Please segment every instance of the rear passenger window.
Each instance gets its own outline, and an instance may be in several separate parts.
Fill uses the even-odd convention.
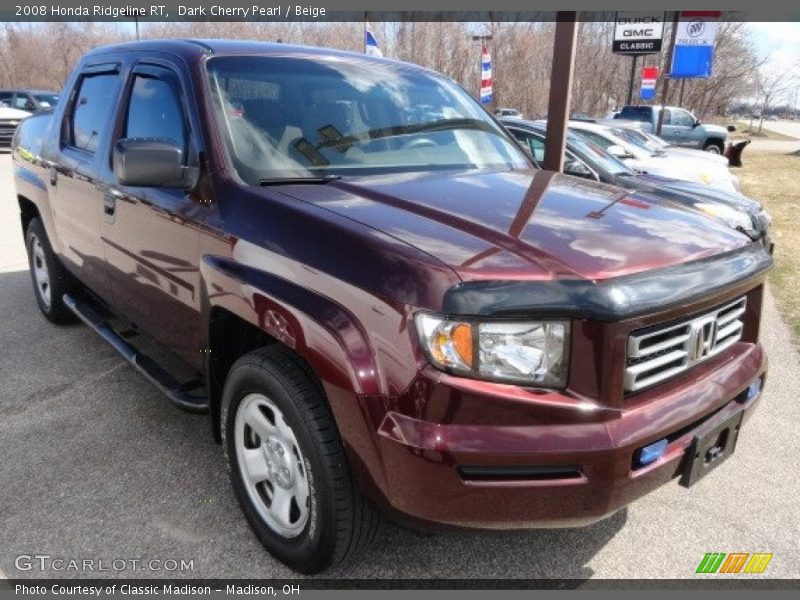
[[[109,115],[113,108],[119,84],[119,77],[116,72],[84,76],[81,81],[73,104],[69,122],[67,143],[76,148],[89,152],[94,153],[98,147],[100,136],[107,124]]]
[[[132,87],[125,128],[124,137],[129,138],[168,138],[186,151],[186,131],[183,111],[178,93],[174,86],[165,80],[147,76],[137,75]]]

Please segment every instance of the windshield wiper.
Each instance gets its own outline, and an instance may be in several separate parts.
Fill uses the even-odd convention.
[[[500,136],[502,135],[493,125],[480,119],[464,118],[451,118],[423,123],[409,124],[380,128],[328,140],[316,146],[317,149],[328,148],[334,148],[351,145],[355,143],[419,133],[461,129],[465,129],[482,131]]]
[[[293,185],[300,184],[312,184],[319,185],[324,184],[341,179],[341,175],[324,175],[326,176],[287,177],[262,178],[259,182],[261,186]]]

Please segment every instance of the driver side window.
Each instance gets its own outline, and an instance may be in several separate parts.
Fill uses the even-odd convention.
[[[694,125],[695,119],[688,111],[682,110],[672,110],[672,125],[679,126],[690,127]]]
[[[187,148],[187,140],[186,121],[178,92],[172,84],[166,80],[146,75],[136,75],[131,90],[123,138],[167,138],[179,146],[186,154]]]

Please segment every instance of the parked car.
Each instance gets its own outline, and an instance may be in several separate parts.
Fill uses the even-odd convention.
[[[701,149],[711,153],[720,154],[724,153],[728,132],[726,128],[711,124],[704,124],[690,112],[682,108],[673,106],[663,107],[664,114],[660,137],[673,144]],[[659,115],[662,110],[662,106],[642,106],[626,105],[620,110],[614,119],[630,120],[644,123],[650,132],[656,132]]]
[[[6,104],[10,107],[25,111],[29,114],[38,111],[45,110],[51,110],[57,105],[59,98],[59,93],[50,91],[19,89],[5,89],[0,91],[0,101]]]
[[[624,161],[628,166],[637,171],[670,178],[695,182],[710,187],[715,187],[728,192],[738,192],[739,186],[738,179],[729,171],[724,161],[700,160],[676,156],[670,156],[660,147],[632,138],[629,133],[630,129],[625,127],[611,127],[594,122],[570,121],[569,127]]]
[[[500,108],[495,111],[495,115],[499,118],[523,118],[523,114],[519,110],[511,108]]]
[[[566,142],[564,172],[571,175],[595,180],[655,196],[669,202],[687,206],[711,215],[763,245],[772,253],[774,249],[774,244],[770,235],[771,217],[759,202],[741,194],[723,191],[696,183],[636,172],[602,148],[577,133],[568,132]],[[540,165],[544,159],[546,132],[546,124],[524,120],[503,120],[503,124],[523,145]]]
[[[29,113],[11,108],[0,106],[0,149],[6,150],[11,148],[11,143],[15,132],[19,124],[27,117]]]
[[[644,130],[634,124],[629,126],[619,121],[609,125],[620,130],[620,135],[633,143],[645,148],[652,148],[655,152],[662,153],[666,156],[687,159],[694,161],[710,161],[724,166],[728,166],[728,160],[725,156],[696,149],[678,146]]]
[[[537,169],[515,140],[459,85],[427,69],[354,53],[259,42],[159,40],[96,48],[81,59],[66,83],[65,102],[23,121],[14,141],[15,180],[36,302],[44,316],[57,324],[78,316],[179,407],[210,413],[212,430],[224,449],[234,492],[254,533],[269,551],[298,571],[313,573],[354,556],[374,538],[383,511],[423,527],[439,525],[480,528],[583,525],[603,518],[674,478],[692,486],[728,458],[761,396],[767,361],[758,336],[764,281],[773,260],[760,244],[716,220],[634,191]],[[436,120],[415,121],[420,105]],[[148,356],[151,343],[164,349]]]

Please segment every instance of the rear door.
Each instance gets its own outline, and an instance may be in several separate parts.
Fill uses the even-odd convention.
[[[48,186],[54,226],[61,246],[62,258],[83,283],[104,299],[111,300],[111,294],[100,231],[103,212],[103,194],[100,176],[103,166],[104,149],[108,143],[110,125],[121,87],[120,64],[113,62],[85,66],[76,79],[62,116],[59,140],[48,157]]]
[[[199,348],[203,338],[200,322],[199,235],[194,219],[208,209],[181,188],[121,186],[109,168],[107,187],[105,191],[106,205],[113,207],[104,217],[103,236],[116,307],[122,314],[157,340],[196,366],[203,364]],[[196,164],[198,151],[197,134],[189,124],[188,81],[182,81],[177,69],[164,64],[138,63],[128,77],[114,133],[115,140],[126,138],[166,138],[183,148],[185,165]]]

